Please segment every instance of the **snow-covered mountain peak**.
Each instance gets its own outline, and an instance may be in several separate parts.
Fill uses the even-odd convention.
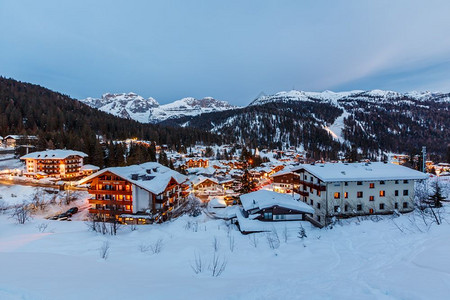
[[[132,92],[128,93],[104,93],[101,98],[87,98],[80,101],[90,106],[120,117],[132,119],[142,123],[157,123],[170,118],[176,118],[186,116],[193,116],[203,113],[226,110],[236,108],[225,101],[217,100],[211,97],[206,97],[202,99],[198,99],[191,97],[183,98],[167,104],[161,105],[153,98],[146,99],[135,93]]]

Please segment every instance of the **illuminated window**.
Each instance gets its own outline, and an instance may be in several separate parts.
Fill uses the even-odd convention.
[[[362,198],[363,196],[363,192],[362,191],[358,191],[357,194],[357,198]]]
[[[126,195],[126,200],[130,200],[131,198],[131,196],[130,195]]]
[[[334,199],[339,199],[340,197],[340,193],[339,192],[335,192],[334,195]]]
[[[370,187],[372,190],[375,186],[374,183],[370,183]]]
[[[370,196],[369,199],[369,201],[374,201],[374,196]]]
[[[380,190],[379,195],[381,197],[385,197],[385,191],[384,190]]]
[[[371,207],[371,209],[369,209],[369,213],[372,214],[374,213],[374,211]]]
[[[129,206],[128,204],[126,207],[126,210],[130,210],[131,208],[130,204]]]
[[[344,198],[348,198],[348,192],[344,192]]]

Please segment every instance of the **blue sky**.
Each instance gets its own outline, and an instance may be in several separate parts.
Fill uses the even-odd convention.
[[[415,1],[411,0],[341,1],[185,1],[102,1],[70,1],[0,0],[0,75],[38,84],[69,95],[75,98],[99,97],[106,92],[135,92],[145,97],[153,97],[163,104],[187,96],[199,97],[211,96],[238,105],[246,105],[261,92],[268,94],[293,88],[306,91],[370,89],[450,91],[450,1]]]

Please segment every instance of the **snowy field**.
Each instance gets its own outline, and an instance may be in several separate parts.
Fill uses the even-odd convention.
[[[272,228],[277,233],[244,235],[222,220],[212,220],[203,214],[196,218],[184,216],[174,221],[157,225],[137,226],[136,230],[131,226],[122,226],[117,236],[108,236],[90,231],[84,221],[63,222],[46,220],[40,215],[24,225],[17,224],[6,214],[0,215],[0,299],[249,299],[447,299],[450,294],[450,213],[443,213],[444,221],[442,225],[425,225],[420,215],[416,212],[398,217],[390,216],[346,220],[330,229],[318,229],[302,221],[307,237],[302,239],[298,237],[300,222],[279,222]],[[215,255],[219,265],[226,264],[223,272],[217,277],[212,276],[211,263]],[[109,245],[106,260],[101,257],[106,241]],[[41,224],[49,224],[43,233]],[[199,272],[199,260],[203,271]]]

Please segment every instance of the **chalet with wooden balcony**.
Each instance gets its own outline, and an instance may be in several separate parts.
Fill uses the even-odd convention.
[[[207,168],[209,165],[209,161],[208,159],[198,158],[188,158],[185,164],[186,168]]]
[[[81,175],[81,169],[83,166],[83,158],[89,155],[79,151],[55,149],[57,150],[50,150],[30,153],[20,158],[20,159],[25,161],[26,165],[26,170],[25,175],[29,177],[33,177],[37,178],[42,177],[69,178],[77,177]]]
[[[187,177],[160,164],[155,162],[149,162],[144,164],[121,167],[106,168],[83,179],[79,183],[89,185],[89,193],[92,195],[88,202],[91,204],[90,213],[99,219],[111,220],[115,219],[120,222],[134,224],[143,224],[166,220],[183,202],[189,193],[188,190]]]
[[[289,169],[285,169],[281,171],[274,174],[270,176],[273,182],[272,183],[272,187],[275,192],[284,193],[291,193],[298,192],[300,184],[300,175],[294,172]]]

